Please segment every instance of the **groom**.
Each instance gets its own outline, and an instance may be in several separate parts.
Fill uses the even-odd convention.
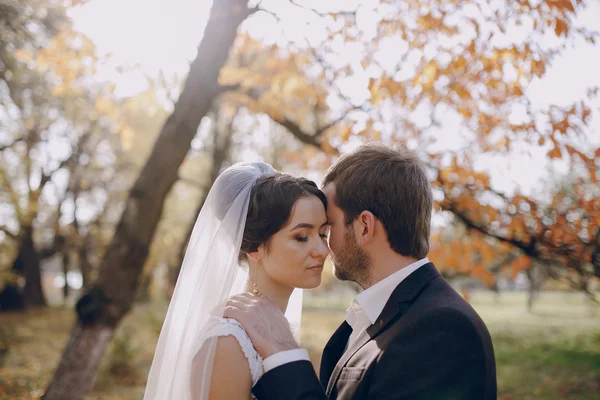
[[[432,207],[432,193],[424,168],[414,153],[405,147],[392,148],[381,144],[367,144],[342,157],[329,171],[324,180],[324,191],[328,200],[327,218],[331,224],[329,242],[337,279],[355,281],[364,289],[353,301],[346,314],[346,319],[332,336],[323,351],[319,379],[315,374],[306,351],[298,348],[283,314],[266,299],[248,294],[236,296],[229,303],[224,316],[237,319],[244,327],[264,361],[265,373],[252,390],[259,400],[387,399],[456,399],[491,400],[497,397],[495,361],[491,338],[485,325],[473,308],[442,278],[434,265],[427,258]]]

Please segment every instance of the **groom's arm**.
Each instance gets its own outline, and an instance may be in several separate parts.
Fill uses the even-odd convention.
[[[310,361],[304,360],[300,360],[286,363],[273,369],[266,371],[252,390],[255,396],[260,400],[328,400],[325,392],[319,381]]]
[[[298,349],[293,349],[279,352],[270,356],[263,360],[264,373],[288,363],[304,360],[305,361],[310,361],[308,353],[305,349],[297,348]]]
[[[252,390],[255,396],[260,400],[289,400],[303,399],[307,400],[328,399],[315,373],[309,358],[308,353],[305,349],[293,349],[291,350],[283,351],[270,356],[263,361],[263,365],[265,373]]]

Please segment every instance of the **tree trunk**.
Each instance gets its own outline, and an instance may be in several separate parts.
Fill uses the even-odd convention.
[[[535,291],[532,285],[531,284],[528,292],[527,307],[528,312],[533,312],[533,307],[535,300]]]
[[[186,250],[194,228],[196,220],[206,200],[209,190],[217,179],[226,160],[228,159],[231,147],[233,132],[233,117],[223,132],[218,127],[218,116],[215,122],[216,127],[213,133],[212,154],[212,165],[208,183],[200,201],[195,211],[194,216],[189,226],[184,240],[181,245],[179,253],[179,262],[172,271],[171,280],[171,287],[174,288],[182,265]],[[220,115],[217,111],[216,116]]]
[[[43,292],[41,278],[40,258],[33,241],[33,227],[24,227],[23,233],[19,250],[15,264],[19,263],[18,267],[13,266],[14,269],[20,270],[21,274],[25,279],[25,285],[23,291],[23,299],[25,306],[46,306],[46,301]]]
[[[90,325],[83,325],[78,322],[73,329],[65,352],[56,371],[61,371],[60,379],[56,379],[56,374],[48,390],[42,399],[83,399],[85,394],[91,388],[96,376],[96,372],[106,349],[114,334],[114,328],[107,325],[98,324]]]
[[[150,285],[152,281],[150,273],[147,275],[142,277],[139,282],[136,294],[135,301],[137,303],[147,303],[150,299]]]
[[[527,307],[528,312],[532,312],[535,301],[539,298],[540,292],[542,285],[545,280],[544,270],[538,267],[534,263],[526,273],[528,277],[530,284],[528,292]]]
[[[87,258],[87,251],[84,249],[80,249],[78,252],[78,257],[80,269],[82,280],[82,289],[85,291],[89,290],[90,286],[90,280],[91,266]]]
[[[114,332],[115,327],[130,308],[134,299],[138,282],[167,194],[177,179],[177,172],[187,153],[201,121],[208,111],[214,98],[219,94],[218,73],[225,63],[236,35],[239,24],[254,10],[247,9],[247,0],[221,0],[215,2],[201,43],[180,97],[160,133],[152,152],[131,191],[120,221],[117,226],[113,239],[100,266],[98,281],[91,290],[79,300],[76,307],[78,318],[70,340],[65,349],[58,367],[43,398],[47,400],[80,400],[91,389],[99,362]]]
[[[63,300],[64,304],[68,304],[69,290],[68,278],[69,266],[69,253],[66,249],[63,253],[63,261],[62,259],[63,272],[65,283],[63,289]]]
[[[17,286],[7,285],[0,295],[0,310],[5,311],[7,310],[22,309],[29,306],[46,306],[46,301],[43,292],[41,278],[40,255],[36,249],[33,240],[33,228],[29,226],[23,228],[20,238],[19,248],[16,259],[11,267],[12,271],[25,278],[25,285],[22,291]]]
[[[21,311],[25,309],[25,306],[23,302],[23,296],[21,291],[17,285],[7,284],[0,293],[0,312],[11,311],[17,310]]]
[[[77,253],[78,255],[79,266],[82,279],[82,288],[85,293],[90,287],[90,283],[91,265],[88,259],[87,241],[83,241],[85,242],[79,248]]]

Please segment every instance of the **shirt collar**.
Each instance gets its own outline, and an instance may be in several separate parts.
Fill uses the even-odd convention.
[[[368,318],[372,325],[375,323],[396,287],[411,274],[419,268],[429,262],[428,258],[423,258],[399,270],[373,285],[356,296],[355,300],[362,309]]]

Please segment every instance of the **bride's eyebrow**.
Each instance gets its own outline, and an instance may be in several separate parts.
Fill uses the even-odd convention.
[[[306,223],[298,223],[297,225],[290,229],[290,231],[292,231],[303,228],[313,229],[316,227],[312,224]],[[323,227],[329,224],[329,223],[330,222],[326,221],[319,227]]]

